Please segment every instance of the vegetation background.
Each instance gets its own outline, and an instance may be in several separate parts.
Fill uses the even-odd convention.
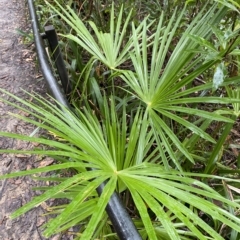
[[[105,208],[113,192],[118,193],[143,239],[224,239],[235,240],[239,238],[240,227],[239,210],[239,135],[238,131],[240,110],[239,65],[239,2],[235,1],[106,1],[45,1],[37,0],[36,3],[41,25],[53,24],[59,33],[61,47],[69,74],[72,91],[70,98],[73,109],[69,110],[61,106],[63,111],[52,102],[35,95],[30,95],[34,100],[31,104],[3,90],[0,90],[21,104],[1,99],[7,103],[28,113],[29,117],[15,116],[47,131],[48,135],[40,138],[1,132],[2,136],[40,143],[46,145],[47,149],[35,149],[21,152],[47,155],[56,159],[55,164],[42,168],[14,173],[0,177],[5,178],[28,175],[33,175],[34,179],[54,182],[51,186],[34,188],[44,193],[14,212],[12,217],[17,217],[48,199],[61,198],[69,200],[63,204],[52,208],[49,213],[54,217],[44,226],[44,235],[48,237],[77,225],[81,228],[75,239],[118,239],[105,211]],[[103,182],[107,183],[101,196],[97,196],[96,189]],[[51,177],[38,177],[33,174],[51,172]],[[0,150],[4,152],[20,152],[15,150]]]

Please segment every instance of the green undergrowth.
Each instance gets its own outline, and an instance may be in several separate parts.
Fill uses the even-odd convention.
[[[13,213],[12,217],[17,217],[48,199],[68,199],[68,203],[51,208],[51,220],[44,225],[44,234],[47,238],[56,233],[66,231],[76,225],[81,226],[79,232],[75,234],[76,239],[118,239],[106,213],[105,208],[113,192],[117,192],[143,239],[187,239],[224,239],[235,240],[240,237],[239,200],[239,143],[233,133],[239,125],[240,105],[239,68],[239,3],[235,1],[160,1],[93,1],[48,1],[36,0],[42,26],[52,24],[57,30],[72,89],[70,101],[74,109],[69,110],[58,104],[54,104],[36,95],[30,95],[35,100],[30,103],[1,90],[19,104],[0,99],[6,103],[25,111],[32,117],[15,116],[46,130],[52,137],[39,138],[1,132],[2,136],[40,143],[47,146],[45,150],[37,149],[20,152],[46,155],[55,158],[56,162],[51,166],[0,176],[0,179],[28,175],[33,175],[35,179],[56,182],[53,186],[40,187],[43,193]],[[103,182],[107,183],[101,196],[97,196],[96,189]],[[34,174],[51,172],[53,176],[42,178]],[[0,152],[16,153],[16,150],[2,150]],[[62,170],[72,173],[63,177]]]

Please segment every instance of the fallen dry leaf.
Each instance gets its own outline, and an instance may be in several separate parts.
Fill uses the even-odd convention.
[[[45,158],[45,159],[41,161],[39,167],[43,167],[51,165],[54,161],[54,159],[50,158]]]
[[[22,183],[22,180],[21,179],[17,179],[14,183],[14,184],[18,185]]]

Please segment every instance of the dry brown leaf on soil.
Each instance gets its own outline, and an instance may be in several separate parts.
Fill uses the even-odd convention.
[[[48,158],[46,158],[40,162],[39,167],[45,167],[51,165],[54,161],[54,159],[50,158],[46,157]]]

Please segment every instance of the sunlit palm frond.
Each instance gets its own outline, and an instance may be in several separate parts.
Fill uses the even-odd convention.
[[[163,22],[164,14],[161,15],[156,32],[152,44],[149,44],[147,40],[147,23],[143,21],[142,37],[139,41],[133,24],[134,49],[131,53],[131,57],[134,67],[134,71],[128,71],[122,72],[122,78],[132,90],[134,95],[145,104],[145,109],[148,113],[152,127],[156,129],[155,134],[159,134],[159,139],[157,140],[164,149],[162,152],[174,162],[177,168],[181,169],[176,153],[179,150],[189,161],[194,162],[193,158],[188,150],[176,136],[173,129],[162,118],[166,118],[178,124],[191,132],[200,136],[204,139],[211,142],[215,142],[211,136],[196,125],[181,116],[176,116],[176,113],[192,114],[202,118],[212,119],[222,121],[231,122],[231,120],[218,114],[202,110],[197,109],[195,105],[191,109],[192,103],[218,103],[227,104],[231,102],[237,102],[238,100],[231,98],[205,97],[191,97],[188,95],[194,91],[188,87],[189,83],[193,82],[195,78],[215,64],[219,59],[213,60],[203,64],[203,57],[192,49],[198,49],[199,44],[190,37],[189,34],[194,34],[207,39],[211,34],[211,29],[204,26],[208,25],[212,25],[217,23],[226,11],[224,8],[216,9],[216,4],[205,13],[203,9],[186,29],[184,33],[176,44],[174,50],[170,50],[170,44],[173,44],[175,33],[183,16],[184,8],[178,18],[174,12],[167,26],[163,29]],[[151,59],[146,55],[150,50],[152,52]],[[209,84],[201,88],[206,90],[208,85],[211,90],[211,85]],[[165,157],[165,166],[168,168],[166,159]]]
[[[163,235],[167,239],[187,239],[185,233],[204,240],[208,235],[213,239],[223,239],[220,235],[201,219],[194,211],[197,210],[211,215],[213,219],[222,222],[236,231],[240,231],[240,220],[231,213],[227,212],[224,206],[229,206],[233,209],[240,208],[239,204],[224,198],[209,186],[195,179],[197,177],[204,178],[208,177],[230,181],[230,179],[201,174],[188,173],[171,169],[164,166],[162,157],[165,153],[166,149],[161,152],[160,147],[153,147],[160,142],[156,140],[158,136],[162,137],[168,144],[169,140],[166,135],[155,134],[156,129],[150,128],[148,115],[143,113],[140,107],[129,125],[127,123],[129,119],[124,108],[122,114],[117,113],[113,96],[110,100],[103,96],[104,111],[102,118],[98,119],[97,115],[88,106],[74,113],[66,109],[62,112],[50,102],[43,99],[32,96],[38,105],[24,101],[13,95],[3,91],[16,100],[21,102],[21,106],[15,103],[6,102],[27,111],[36,118],[44,119],[45,123],[18,116],[23,120],[29,122],[52,132],[57,135],[61,135],[62,142],[34,137],[22,136],[11,133],[1,133],[1,135],[44,144],[56,148],[52,150],[30,150],[31,153],[42,154],[64,159],[63,163],[59,162],[51,166],[0,176],[0,179],[34,174],[72,168],[75,174],[68,178],[56,177],[47,177],[46,180],[52,180],[59,183],[57,185],[45,188],[41,188],[44,193],[16,211],[11,217],[17,217],[34,207],[51,198],[60,198],[69,193],[69,203],[54,212],[58,215],[45,225],[45,236],[49,236],[81,222],[88,221],[80,235],[80,239],[91,239],[95,232],[100,226],[101,219],[105,217],[104,210],[113,192],[117,191],[122,194],[126,191],[131,195],[145,230],[141,233],[146,234],[152,239],[158,239],[158,235]],[[107,182],[102,195],[98,197],[95,190],[102,182]],[[153,220],[149,213],[149,208],[156,215]],[[213,204],[212,199],[221,202],[221,206]],[[94,171],[86,171],[90,167],[95,167]],[[11,152],[1,148],[0,152]],[[79,212],[84,207],[88,208],[84,211]],[[10,150],[16,153],[21,150]],[[45,179],[40,177],[39,181]],[[160,132],[164,130],[160,127]]]

